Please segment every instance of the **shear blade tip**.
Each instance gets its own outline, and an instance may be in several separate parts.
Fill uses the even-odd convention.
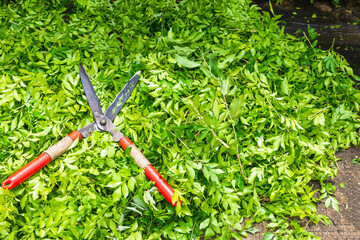
[[[138,71],[135,75],[139,75],[140,77],[141,71]]]

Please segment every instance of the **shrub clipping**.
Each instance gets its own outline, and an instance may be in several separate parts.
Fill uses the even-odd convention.
[[[271,16],[246,0],[190,1],[159,0],[137,1],[25,1],[4,3],[0,8],[0,160],[0,181],[5,180],[10,175],[63,137],[93,121],[81,83],[77,65],[81,62],[86,68],[104,109],[109,105],[119,91],[135,72],[142,71],[139,83],[114,123],[121,132],[130,137],[175,190],[175,197],[180,197],[182,204],[174,207],[169,204],[135,164],[128,153],[122,151],[109,134],[96,132],[83,141],[74,143],[73,148],[13,190],[0,189],[0,239],[195,239],[215,237],[219,239],[239,239],[257,231],[252,225],[256,222],[264,222],[267,230],[264,239],[310,239],[316,237],[304,228],[309,222],[330,224],[327,217],[316,213],[316,202],[326,198],[326,205],[338,210],[338,203],[334,196],[335,187],[326,181],[337,173],[335,152],[358,144],[360,90],[353,88],[352,71],[343,57],[331,51],[323,51],[315,47],[315,43],[286,34],[278,25],[279,16]],[[320,190],[313,187],[315,181],[321,184]]]

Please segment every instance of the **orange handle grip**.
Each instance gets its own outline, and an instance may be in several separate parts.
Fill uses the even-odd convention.
[[[50,156],[45,152],[44,152],[36,158],[20,169],[5,180],[2,184],[2,188],[5,189],[9,189],[9,190],[17,186],[31,176],[42,168],[50,162],[51,160]]]
[[[178,204],[177,203],[172,201],[172,197],[174,193],[174,191],[173,189],[163,178],[154,168],[150,163],[145,169],[145,173],[148,178],[155,183],[156,188],[157,187],[159,191],[164,197],[171,205],[175,206]],[[181,202],[179,198],[179,202],[181,205]]]
[[[76,138],[81,139],[81,135],[79,131],[74,131],[54,145],[50,147],[43,153],[30,162],[19,170],[13,174],[2,183],[2,189],[11,189],[17,186],[28,178],[30,177],[46,165],[51,161],[54,160],[68,149]]]
[[[147,177],[152,181],[156,184],[155,185],[159,190],[159,191],[164,197],[171,205],[176,206],[177,204],[176,202],[172,202],[172,197],[174,193],[174,190],[154,168],[146,158],[137,147],[133,144],[129,138],[125,137],[124,137],[120,139],[119,143],[121,147],[122,147],[124,151],[127,147],[131,147],[131,151],[130,154],[134,159],[139,168],[143,168]],[[181,202],[179,198],[179,202],[181,205]]]

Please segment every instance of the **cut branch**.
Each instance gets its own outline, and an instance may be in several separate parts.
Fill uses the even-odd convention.
[[[179,138],[171,131],[169,132],[180,141],[187,149],[191,151],[191,152],[195,158],[196,161],[198,162],[199,161],[196,157],[192,150],[188,147],[186,143],[184,142]]]
[[[201,52],[203,60],[205,64],[209,69],[211,74],[216,80],[217,81],[220,88],[220,91],[223,97],[224,103],[226,107],[228,114],[229,117],[232,122],[232,127],[236,141],[237,145],[236,148],[236,153],[239,164],[240,165],[241,173],[244,179],[247,180],[246,176],[245,176],[243,168],[240,157],[239,148],[239,142],[237,136],[235,127],[234,122],[231,116],[228,105],[226,99],[225,95],[222,91],[221,86],[221,84],[219,80],[215,75],[211,73],[211,69],[209,65],[208,65],[203,53],[200,48],[199,48]]]
[[[214,131],[214,130],[209,127],[208,128],[216,139],[227,148],[229,148],[229,146],[221,139],[220,139]],[[207,125],[204,120],[202,116],[197,109],[193,103],[191,102],[192,105],[195,111],[197,112],[198,116],[198,117],[202,122],[206,127]],[[185,101],[183,98],[182,100],[185,102]]]

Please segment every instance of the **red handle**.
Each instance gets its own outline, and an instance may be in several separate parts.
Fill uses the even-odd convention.
[[[52,160],[54,160],[68,149],[76,138],[81,139],[81,135],[79,131],[74,131],[54,145],[50,147],[43,153],[30,162],[19,170],[13,174],[2,183],[2,189],[11,189],[17,186],[38,171],[46,165]]]
[[[45,152],[44,152],[19,170],[13,174],[2,183],[2,187],[5,189],[9,189],[9,190],[17,186],[31,176],[42,168],[50,162],[51,160],[50,156]]]
[[[160,192],[171,205],[175,206],[178,204],[173,202],[172,201],[172,197],[174,193],[174,191],[173,189],[163,178],[150,163],[145,169],[145,173],[148,178],[152,181],[155,182],[155,186],[157,187]],[[181,202],[179,198],[179,202],[181,205]]]
[[[146,158],[137,147],[133,144],[129,138],[125,137],[124,137],[120,139],[119,143],[121,147],[125,150],[127,147],[131,147],[130,155],[134,158],[134,160],[139,168],[141,168],[145,169],[145,173],[148,178],[152,181],[155,182],[155,186],[159,189],[160,192],[171,205],[176,206],[177,204],[176,202],[172,202],[172,197],[174,193],[174,191],[172,188],[162,177],[154,168]],[[181,205],[181,202],[179,198],[179,202]]]

